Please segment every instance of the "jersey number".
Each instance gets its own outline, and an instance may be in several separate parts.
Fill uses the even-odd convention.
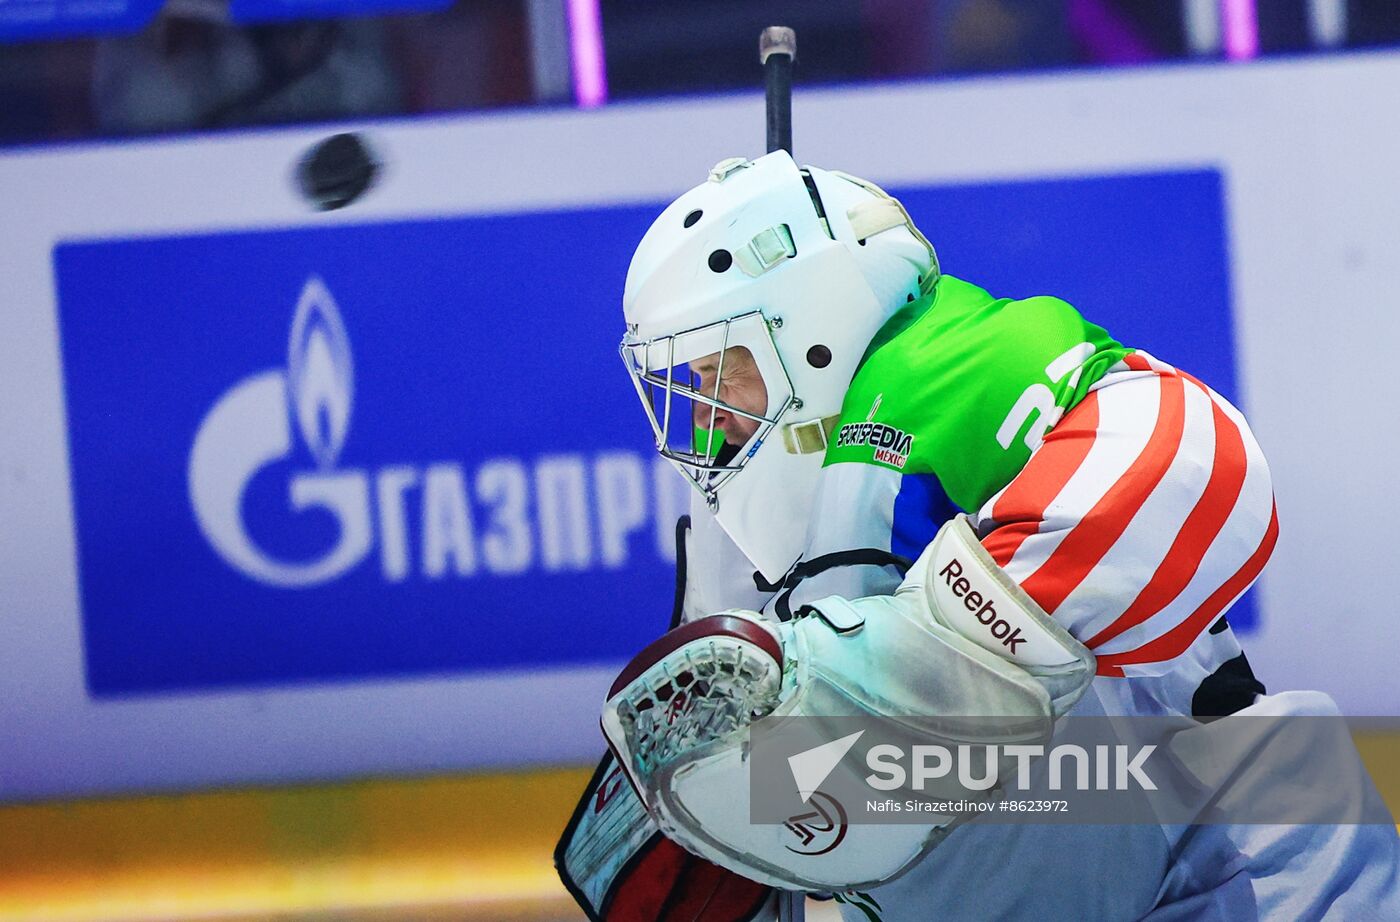
[[[1027,448],[1033,452],[1042,442],[1045,434],[1057,423],[1064,412],[1064,408],[1056,405],[1056,395],[1046,384],[1033,383],[1023,391],[1001,424],[996,434],[997,441],[1004,450],[1009,449],[1019,433],[1031,422],[1023,441]],[[1067,385],[1071,389],[1077,384],[1083,369],[1083,364],[1095,351],[1092,343],[1082,342],[1067,350],[1047,365],[1045,372],[1051,383],[1057,384],[1069,374]]]

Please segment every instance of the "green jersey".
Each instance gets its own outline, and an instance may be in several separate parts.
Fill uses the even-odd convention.
[[[888,468],[906,475],[934,475],[948,498],[963,510],[975,510],[1020,472],[1046,431],[1131,350],[1082,317],[1073,306],[1057,298],[998,299],[975,285],[944,275],[929,295],[907,305],[885,324],[870,345],[846,395],[826,453],[826,465],[854,461]]]

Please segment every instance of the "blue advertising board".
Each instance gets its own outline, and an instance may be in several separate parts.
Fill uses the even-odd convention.
[[[162,6],[164,0],[3,0],[0,4],[0,41],[28,41],[48,38],[103,34],[117,34],[137,31],[148,23]]]
[[[409,12],[430,12],[446,9],[452,5],[452,0],[230,0],[229,9],[231,20],[240,23],[251,23],[288,20],[321,19]]]
[[[0,42],[15,42],[96,35],[117,35],[139,31],[153,20],[163,5],[163,0],[0,0]],[[432,12],[448,8],[453,0],[229,0],[228,16],[232,22],[243,24],[290,20],[326,19],[410,12]]]
[[[672,596],[672,525],[685,504],[684,484],[652,453],[648,428],[616,353],[622,284],[631,250],[662,206],[647,206],[63,243],[55,248],[87,681],[93,696],[545,668],[623,660],[664,627]],[[1230,397],[1236,394],[1221,177],[1212,170],[895,190],[939,248],[946,270],[1008,296],[1059,294],[1124,341],[1188,368]],[[1241,628],[1254,621],[1247,598],[1230,617]]]

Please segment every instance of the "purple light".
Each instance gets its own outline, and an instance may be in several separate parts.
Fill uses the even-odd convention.
[[[1070,0],[1067,10],[1070,25],[1075,35],[1088,51],[1091,60],[1100,63],[1118,64],[1150,61],[1159,56],[1118,13],[1103,0]]]
[[[567,13],[570,36],[571,66],[575,99],[580,108],[592,108],[602,105],[608,99],[599,0],[567,0]]]
[[[1255,0],[1221,0],[1221,9],[1225,51],[1228,58],[1234,60],[1244,60],[1257,56],[1259,49],[1259,40]]]

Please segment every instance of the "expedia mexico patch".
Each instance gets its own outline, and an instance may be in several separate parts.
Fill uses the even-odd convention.
[[[881,423],[866,421],[842,425],[838,431],[837,448],[867,446],[873,448],[873,461],[901,469],[905,466],[915,437],[900,428]]]

